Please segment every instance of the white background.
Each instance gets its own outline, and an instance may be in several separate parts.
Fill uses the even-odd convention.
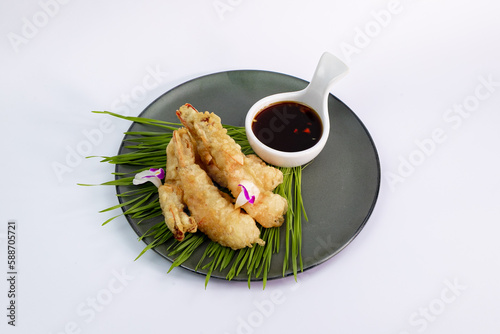
[[[0,3],[0,117],[1,127],[0,262],[0,325],[1,333],[129,333],[144,332],[229,333],[315,332],[330,333],[496,333],[500,330],[499,207],[500,80],[499,5],[490,0],[310,1],[215,0],[171,1],[108,1],[101,3],[85,1],[27,0]],[[372,134],[381,158],[382,180],[378,204],[364,230],[344,251],[320,266],[299,275],[297,283],[291,278],[270,281],[264,291],[258,281],[249,289],[246,284],[212,279],[205,290],[203,277],[179,268],[167,274],[170,263],[151,251],[133,262],[143,247],[123,216],[102,228],[101,223],[119,212],[97,213],[117,203],[113,187],[81,187],[76,184],[109,181],[113,167],[79,155],[114,155],[129,123],[114,119],[103,125],[103,116],[90,113],[94,110],[108,110],[136,116],[158,96],[181,83],[198,76],[231,69],[256,69],[277,71],[309,80],[320,56],[326,50],[338,56],[350,66],[350,74],[333,88],[333,93],[355,111]],[[18,273],[16,327],[7,325],[7,221],[17,220]],[[88,133],[102,133],[91,142]]]

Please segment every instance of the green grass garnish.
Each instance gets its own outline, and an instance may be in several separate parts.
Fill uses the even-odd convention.
[[[261,238],[267,243],[263,246],[255,245],[254,247],[234,250],[211,241],[203,233],[187,234],[182,243],[176,240],[162,219],[162,213],[158,200],[157,187],[148,183],[116,195],[122,199],[121,203],[99,212],[106,212],[121,208],[123,213],[104,221],[103,226],[118,217],[125,215],[137,220],[139,224],[161,219],[138,238],[149,242],[136,259],[137,260],[148,250],[165,245],[170,258],[174,259],[168,271],[185,263],[199,247],[205,247],[195,269],[206,271],[205,288],[213,272],[227,270],[226,280],[231,280],[245,272],[249,288],[252,278],[261,279],[265,288],[274,253],[284,251],[283,276],[291,269],[296,280],[298,272],[303,270],[301,253],[302,241],[302,215],[307,219],[301,193],[301,178],[303,166],[293,168],[280,168],[284,176],[284,182],[276,188],[275,192],[286,198],[289,204],[283,227],[261,228]],[[141,124],[149,129],[145,131],[133,131],[125,132],[126,137],[123,143],[126,153],[108,157],[100,157],[102,162],[125,166],[132,171],[127,173],[113,173],[115,180],[102,183],[101,185],[130,186],[135,174],[148,168],[165,168],[166,162],[165,150],[172,137],[172,132],[183,125],[180,124],[139,117],[124,116],[106,111],[94,111],[94,113],[105,114]],[[253,153],[247,139],[244,127],[224,125],[230,135],[242,148],[244,154]],[[280,245],[280,232],[284,233],[285,245]]]

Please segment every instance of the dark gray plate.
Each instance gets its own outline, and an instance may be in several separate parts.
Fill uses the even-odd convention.
[[[302,254],[304,270],[311,268],[331,258],[349,244],[362,229],[370,216],[377,199],[380,183],[380,166],[377,151],[367,130],[355,114],[344,104],[331,94],[328,101],[331,121],[331,130],[328,142],[321,154],[303,171],[302,189],[304,203],[309,220],[302,223]],[[147,107],[139,116],[179,123],[174,112],[183,104],[189,103],[199,110],[214,112],[219,115],[225,124],[244,126],[245,114],[255,102],[264,97],[272,94],[303,89],[308,83],[303,80],[283,74],[272,72],[248,70],[239,70],[212,74],[197,78],[180,85],[165,93]],[[268,279],[283,278],[282,268],[284,250],[273,256]],[[143,235],[145,231],[157,221],[139,224],[128,216],[130,225],[138,235]],[[202,248],[181,266],[194,272],[202,253]],[[174,260],[167,255],[166,246],[158,246],[154,251],[171,261]],[[228,272],[213,272],[212,277],[224,278]],[[129,131],[142,130],[141,125],[133,123]],[[233,280],[248,280],[246,274],[241,274]],[[117,172],[128,171],[123,166],[117,166]],[[128,187],[118,187],[118,193],[126,191]],[[206,274],[205,270],[198,270],[197,273]],[[122,145],[118,154],[125,152]],[[290,269],[285,275],[293,274]],[[152,240],[145,240],[146,244]],[[284,247],[284,241],[280,244]]]

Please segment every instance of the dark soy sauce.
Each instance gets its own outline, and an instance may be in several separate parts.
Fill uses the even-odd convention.
[[[259,112],[254,118],[252,125],[252,131],[261,142],[270,147],[277,150],[287,152],[295,152],[305,150],[312,147],[320,140],[323,130],[321,119],[313,109],[305,105],[295,102],[280,102],[269,106]]]

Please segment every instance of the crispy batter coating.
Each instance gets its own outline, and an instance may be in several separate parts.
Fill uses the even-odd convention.
[[[266,228],[279,226],[283,223],[288,204],[285,198],[271,191],[284,180],[281,171],[264,163],[256,156],[245,156],[241,151],[241,147],[227,134],[227,130],[223,128],[219,117],[213,113],[200,113],[190,105],[186,104],[179,109],[176,114],[196,142],[202,161],[215,166],[217,175],[211,175],[217,182],[230,190],[235,199],[242,190],[239,184],[243,181],[250,181],[258,187],[261,192],[255,204],[245,203],[242,208],[261,225]]]
[[[255,222],[251,217],[235,207],[225,196],[223,196],[207,174],[195,161],[195,147],[186,131],[175,131],[172,139],[179,165],[178,172],[180,182],[183,192],[183,200],[187,205],[192,217],[198,222],[198,229],[207,235],[210,239],[233,249],[240,249],[246,247],[251,247],[255,243],[264,245],[264,241],[260,237],[260,231]]]
[[[179,186],[167,184],[164,184],[158,188],[160,205],[165,219],[165,222],[176,240],[182,241],[185,237],[185,233],[193,233],[197,231],[197,225],[194,219],[186,214],[184,211],[185,206],[182,201],[182,197],[183,191]]]
[[[244,162],[248,169],[253,170],[255,174],[261,182],[261,187],[265,190],[273,191],[277,186],[283,182],[283,173],[278,169],[268,165],[263,161],[255,154],[246,155],[246,158]]]
[[[183,202],[183,191],[180,185],[180,180],[178,172],[179,167],[177,158],[175,154],[174,146],[172,142],[170,142],[166,149],[167,157],[165,183],[158,188],[160,205],[165,219],[165,222],[170,230],[173,234],[175,239],[181,241],[185,238],[185,233],[193,233],[197,231],[197,224],[194,218],[190,217],[185,211],[185,206]],[[187,134],[187,132],[184,128],[183,132]]]

